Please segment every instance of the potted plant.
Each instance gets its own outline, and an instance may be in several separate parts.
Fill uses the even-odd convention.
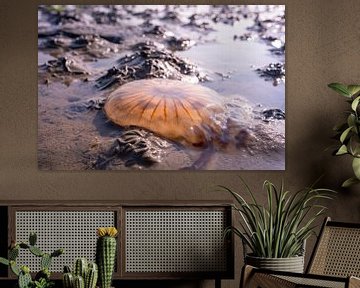
[[[342,186],[345,187],[360,183],[360,114],[360,108],[359,104],[360,98],[360,85],[346,85],[338,83],[332,83],[327,86],[346,98],[348,103],[350,104],[351,108],[347,113],[347,121],[333,128],[336,132],[340,143],[336,150],[334,151],[334,155],[350,155],[352,158],[352,166],[354,174],[354,177],[352,177],[343,182]]]
[[[82,257],[75,260],[73,272],[69,266],[64,266],[64,272],[62,277],[63,283],[63,288],[74,288],[78,287],[83,288],[96,288],[97,281],[98,277],[98,267],[96,263],[90,262],[85,258]]]
[[[50,253],[45,253],[36,245],[37,241],[37,235],[34,233],[30,233],[29,239],[29,243],[22,242],[16,243],[12,243],[9,249],[8,254],[8,259],[6,258],[0,257],[0,263],[9,266],[12,272],[18,277],[18,281],[17,288],[49,288],[54,286],[54,282],[50,280],[51,273],[50,270],[50,266],[54,257],[58,257],[64,253],[64,249],[58,249]],[[29,272],[31,272],[29,267],[25,265],[20,265],[16,262],[20,252],[20,249],[26,250],[35,256],[40,258],[40,266],[41,270],[36,274],[34,280]]]
[[[97,229],[97,236],[98,236],[96,248],[96,260],[99,270],[99,288],[108,288],[112,287],[111,285],[115,264],[117,243],[116,239],[118,232],[115,227],[101,227]]]
[[[256,199],[253,193],[246,183],[242,180],[246,191],[252,201],[246,201],[244,197],[225,186],[220,187],[230,193],[234,198],[236,202],[233,207],[240,217],[239,227],[228,227],[225,232],[227,233],[231,232],[240,237],[245,248],[244,253],[245,263],[253,266],[272,270],[296,272],[302,273],[304,268],[304,252],[305,242],[314,231],[316,226],[314,222],[319,216],[323,215],[326,207],[318,204],[318,200],[323,199],[331,199],[331,195],[334,191],[327,189],[322,189],[306,188],[294,193],[284,190],[283,183],[279,189],[267,179],[263,185],[267,195],[267,202],[265,206],[260,204]],[[250,253],[246,252],[250,249]]]
[[[116,257],[116,249],[117,243],[116,239],[118,232],[115,227],[99,227],[96,232],[98,237],[96,248],[96,263],[90,262],[85,258],[79,258],[75,261],[73,270],[68,266],[64,266],[63,278],[63,288],[93,288],[97,287],[102,288],[113,288],[111,285],[113,273],[114,272]],[[99,286],[96,286],[97,282]]]

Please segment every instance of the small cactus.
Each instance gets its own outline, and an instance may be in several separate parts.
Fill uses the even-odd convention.
[[[13,260],[15,261],[19,254],[19,247],[17,244],[16,246],[8,251],[8,254],[9,260]]]
[[[25,243],[20,243],[19,246],[20,248],[25,249],[29,249],[30,245],[29,245]]]
[[[59,256],[63,253],[63,249],[59,249],[50,254],[45,253],[36,246],[37,237],[35,233],[30,233],[29,240],[29,244],[23,242],[17,243],[13,240],[11,242],[8,253],[8,259],[0,257],[0,263],[5,265],[10,266],[11,271],[18,277],[18,284],[19,288],[40,287],[49,287],[52,283],[50,280],[50,273],[49,269],[51,264],[52,258]],[[28,266],[22,266],[21,268],[17,265],[16,260],[19,254],[20,249],[28,250],[29,252],[38,257],[41,257],[41,264],[40,262],[41,270],[35,276],[35,281],[33,281],[30,274],[30,270]]]
[[[74,264],[74,272],[72,273],[69,266],[64,266],[63,281],[63,288],[78,288],[77,285],[81,288],[84,284],[83,288],[95,288],[97,283],[98,275],[98,269],[96,263],[92,263],[86,264],[88,263],[87,259],[83,258],[77,258]]]
[[[62,278],[63,282],[63,287],[66,288],[73,288],[74,286],[74,277],[72,273],[71,272],[67,272],[65,273],[64,273]]]
[[[31,232],[29,236],[29,243],[31,246],[35,246],[37,241],[37,234],[33,232]]]
[[[29,274],[30,272],[30,270],[28,266],[22,266],[20,270],[22,270],[20,271],[26,274]]]
[[[59,249],[55,250],[55,251],[51,253],[51,257],[57,257],[63,254],[64,253],[64,249]]]
[[[42,257],[44,253],[37,247],[35,246],[30,246],[29,249],[30,252],[34,255],[38,257]]]
[[[96,259],[99,270],[99,282],[101,288],[110,288],[111,286],[112,276],[114,269],[116,254],[116,241],[117,231],[115,227],[108,227],[104,228],[97,228],[97,234],[99,237],[97,241],[96,254]]]
[[[98,277],[98,267],[96,263],[89,263],[87,273],[86,271],[85,284],[85,288],[95,288],[96,286],[97,281]]]
[[[63,272],[64,273],[71,273],[71,268],[70,267],[66,265],[65,267],[64,265]]]
[[[73,286],[75,288],[85,288],[85,285],[84,280],[82,276],[76,276],[74,277]]]
[[[42,278],[48,280],[50,279],[50,276],[51,274],[48,268],[45,268],[41,270],[35,275],[35,280],[40,281]]]
[[[88,266],[88,262],[86,258],[80,258],[75,261],[74,273],[76,276],[80,276],[84,279],[85,279],[86,273]]]
[[[28,288],[32,282],[32,279],[30,274],[30,270],[27,266],[23,266],[21,269],[18,280],[18,284],[19,288]]]
[[[52,258],[50,254],[46,253],[45,252],[41,258],[41,264],[40,262],[41,269],[49,269],[52,261]]]

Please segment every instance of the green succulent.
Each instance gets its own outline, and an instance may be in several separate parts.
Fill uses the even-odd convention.
[[[33,288],[50,288],[54,286],[54,282],[51,281],[47,279],[43,278],[42,278],[38,280],[33,282],[32,287]]]

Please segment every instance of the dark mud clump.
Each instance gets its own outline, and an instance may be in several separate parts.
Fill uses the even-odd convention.
[[[86,75],[90,74],[86,69],[86,68],[79,63],[74,59],[72,59],[68,57],[61,57],[58,59],[54,60],[50,60],[45,64],[40,67],[55,76],[55,74],[63,74],[82,75]]]
[[[93,97],[88,100],[85,105],[87,109],[92,110],[100,110],[104,107],[106,99],[101,97]]]
[[[116,53],[123,49],[122,45],[124,38],[123,31],[116,28],[111,21],[106,21],[109,25],[102,25],[98,24],[101,12],[97,11],[99,9],[104,12],[103,18],[107,17],[111,18],[111,12],[108,16],[103,10],[108,8],[94,6],[93,9],[90,7],[79,9],[79,7],[70,5],[53,5],[49,6],[39,6],[38,25],[39,48],[49,53],[55,57],[62,56],[67,52],[77,57],[81,56],[85,61],[97,61],[98,59],[111,57]]]
[[[39,9],[45,16],[47,21],[52,24],[55,25],[59,25],[69,23],[79,22],[83,20],[84,20],[84,15],[74,6],[54,5],[50,5],[52,6],[40,6]]]
[[[197,69],[195,65],[184,60],[165,49],[159,50],[155,44],[151,43],[142,43],[135,46],[135,53],[124,57],[118,60],[118,65],[109,69],[105,75],[96,80],[98,89],[104,89],[116,83],[121,85],[130,81],[148,78],[162,78],[176,80],[186,81],[194,83],[206,80],[206,75],[204,75]]]
[[[81,35],[75,38],[71,38],[60,35],[50,39],[46,39],[41,45],[43,49],[52,50],[57,49],[51,53],[55,55],[63,53],[65,51],[74,51],[78,54],[86,56],[85,60],[92,61],[96,59],[106,58],[110,57],[119,51],[119,48],[117,44],[121,44],[121,40],[118,36],[117,39],[112,38],[112,36],[104,36],[104,38],[97,35],[88,35],[84,34],[86,35]],[[111,43],[110,40],[114,42],[120,42],[115,44]]]
[[[169,50],[174,51],[184,51],[189,49],[193,46],[194,46],[196,42],[195,41],[188,38],[182,38],[184,37],[177,38],[173,36],[167,39],[166,42]]]
[[[96,22],[97,24],[104,25],[104,24],[109,25],[114,25],[119,24],[120,21],[125,20],[129,20],[130,18],[127,14],[123,9],[118,9],[118,7],[113,5],[110,5],[106,6],[97,6],[92,10],[91,15]]]
[[[39,74],[44,75],[41,77],[39,77],[39,80],[43,80],[43,84],[48,84],[52,81],[56,81],[61,80],[64,84],[69,85],[74,79],[79,79],[83,81],[88,81],[88,77],[90,73],[86,67],[81,63],[72,58],[68,57],[60,57],[60,58],[48,61],[44,64],[39,67]]]
[[[263,121],[268,122],[271,120],[285,120],[285,113],[283,110],[276,108],[274,109],[267,109],[263,111],[262,112],[262,117]]]
[[[163,151],[161,151],[169,145],[166,140],[163,140],[153,135],[153,133],[139,129],[134,129],[126,131],[114,141],[109,150],[104,153],[101,153],[98,158],[93,164],[95,169],[112,169],[116,166],[123,165],[126,167],[136,166],[136,168],[143,167],[148,167],[156,163],[160,162]]]
[[[276,86],[281,83],[285,82],[285,67],[284,63],[283,63],[277,62],[279,63],[271,63],[268,65],[262,68],[258,68],[256,69],[257,73],[267,81],[272,81],[274,86]]]

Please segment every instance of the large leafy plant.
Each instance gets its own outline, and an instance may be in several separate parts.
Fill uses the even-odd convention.
[[[284,190],[283,182],[278,190],[270,181],[265,181],[263,186],[267,194],[267,201],[266,206],[261,205],[255,198],[253,193],[247,184],[242,180],[246,193],[250,196],[251,202],[247,201],[238,193],[224,186],[219,186],[223,189],[227,191],[235,198],[236,202],[233,207],[240,215],[239,227],[232,226],[226,229],[226,233],[232,232],[241,238],[244,244],[248,246],[252,252],[252,256],[271,258],[284,258],[297,256],[302,254],[304,242],[314,231],[316,219],[324,213],[326,207],[318,204],[318,200],[325,199],[331,199],[334,191],[327,189],[323,189],[305,188],[295,193],[291,193]]]
[[[347,113],[347,121],[333,128],[337,133],[337,137],[340,141],[339,146],[334,153],[336,155],[345,155],[347,154],[353,156],[352,165],[354,176],[346,180],[342,185],[343,187],[347,187],[360,182],[360,112],[359,101],[360,103],[360,85],[345,85],[338,83],[332,83],[327,86],[346,98],[348,103],[350,104],[351,108]]]

